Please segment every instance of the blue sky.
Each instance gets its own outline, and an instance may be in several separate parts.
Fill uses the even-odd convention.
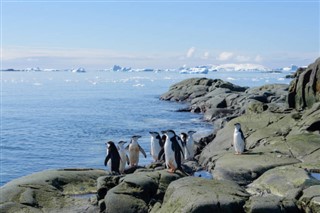
[[[1,7],[1,30],[2,68],[24,68],[28,67],[59,68],[85,67],[87,69],[102,69],[110,67],[115,64],[137,68],[147,67],[158,68],[177,68],[183,65],[191,66],[211,64],[242,63],[260,64],[271,68],[287,66],[294,63],[300,66],[311,64],[320,55],[319,32],[320,25],[319,21],[320,5],[319,1],[286,1],[282,0],[276,1],[169,1],[56,1],[18,1],[2,0]]]

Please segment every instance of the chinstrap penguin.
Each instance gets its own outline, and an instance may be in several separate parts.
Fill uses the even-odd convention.
[[[243,132],[242,132],[240,123],[238,123],[234,124],[235,127],[233,137],[233,145],[235,150],[235,154],[237,154],[238,155],[243,153],[245,148],[245,138]]]
[[[129,165],[129,159],[127,153],[126,155],[126,150],[124,146],[124,144],[127,142],[123,141],[119,141],[121,142],[118,142],[118,148],[119,154],[121,159],[119,169],[120,173],[123,174],[125,169],[126,163]]]
[[[192,131],[188,131],[187,137],[185,138],[184,155],[184,159],[187,160],[193,160],[194,156],[194,145],[193,134],[197,132],[190,130]]]
[[[106,166],[108,165],[112,173],[113,172],[120,173],[119,171],[120,161],[121,159],[118,151],[116,146],[115,145],[112,141],[110,141],[106,143],[107,147],[107,155],[105,159],[104,164]]]
[[[151,136],[151,151],[150,149],[151,155],[152,157],[155,162],[159,161],[160,160],[159,155],[160,151],[163,149],[164,143],[162,142],[162,138],[161,138],[159,133],[157,132],[149,132]]]
[[[135,135],[136,136],[132,136],[130,143],[130,144],[125,148],[129,150],[129,157],[130,165],[131,167],[136,166],[138,166],[139,160],[139,152],[140,152],[144,155],[145,159],[147,156],[144,150],[139,144],[137,141],[141,136]]]
[[[176,171],[178,169],[182,171],[181,166],[181,160],[182,162],[181,154],[183,154],[183,152],[180,144],[178,140],[179,137],[177,136],[173,130],[167,130],[162,133],[166,135],[166,141],[164,147],[165,160],[166,168],[167,166],[169,172],[172,173]]]

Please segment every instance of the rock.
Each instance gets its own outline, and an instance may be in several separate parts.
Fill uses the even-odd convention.
[[[290,200],[274,195],[268,195],[263,197],[259,196],[255,196],[251,197],[250,198],[247,202],[244,207],[246,213],[270,213],[268,212],[277,213],[282,213],[286,212],[295,213],[301,212],[299,210],[293,201],[294,200]]]
[[[303,169],[292,166],[285,166],[283,167],[279,167],[269,170],[261,175],[259,178],[249,185],[247,191],[253,194],[272,194],[281,197],[288,197],[295,198],[294,195],[298,195],[301,191],[313,185],[320,185],[320,181],[317,180],[309,175],[308,172]]]
[[[211,92],[215,90],[216,89],[221,89],[224,91],[230,91],[241,92],[245,91],[248,87],[241,87],[225,81],[218,79],[196,78],[190,78],[173,85],[170,87],[169,91],[162,95],[161,95],[160,99],[164,100],[177,101],[190,101],[197,98],[201,96],[205,96],[206,94]],[[212,97],[213,94],[209,94],[208,97]]]
[[[241,185],[246,185],[250,183],[261,175],[269,169],[284,165],[288,165],[297,163],[301,162],[294,158],[288,157],[284,157],[278,158],[277,153],[255,152],[251,152],[237,156],[236,157],[232,151],[231,153],[226,153],[219,157],[215,162],[215,166],[212,172],[215,179],[222,180],[231,180]]]
[[[8,183],[0,188],[0,193],[7,196],[0,196],[0,202],[1,208],[6,210],[2,212],[19,212],[20,210],[24,212],[52,211],[66,212],[71,211],[81,211],[92,208],[95,209],[90,203],[88,199],[84,199],[73,195],[96,193],[96,179],[100,176],[106,175],[108,173],[103,170],[89,169],[61,169],[59,170],[49,170],[32,174],[12,181]]]
[[[297,75],[295,79],[291,83],[289,88],[289,92],[287,100],[289,107],[294,108],[299,110],[312,107],[315,102],[319,102],[320,98],[320,67],[320,57],[314,63],[309,65],[306,69],[300,69],[297,71]]]
[[[245,190],[233,182],[225,180],[207,180],[202,178],[192,177],[185,177],[171,183],[168,188],[165,195],[163,203],[161,207],[157,212],[163,212],[167,213],[174,212],[243,212],[243,206],[249,195],[245,191]]]
[[[120,178],[124,176],[121,175],[109,175],[105,176],[102,176],[97,179],[97,199],[99,200],[104,199],[105,196],[109,190],[119,184]]]
[[[320,212],[320,185],[316,185],[308,188],[303,191],[303,195],[300,198],[298,204],[300,208],[307,212],[315,213]]]
[[[111,189],[104,198],[106,207],[106,212],[148,212],[148,205],[155,204],[157,200],[162,200],[165,192],[168,186],[171,182],[180,178],[184,176],[184,175],[177,173],[172,174],[167,172],[166,170],[158,171],[138,171],[138,169],[135,173],[127,175],[121,179],[119,184]]]

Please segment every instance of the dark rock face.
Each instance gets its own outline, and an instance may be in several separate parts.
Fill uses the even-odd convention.
[[[222,128],[226,122],[247,112],[262,112],[268,110],[275,111],[287,107],[286,102],[286,98],[288,87],[289,86],[281,84],[267,85],[256,88],[250,88],[238,86],[228,82],[218,79],[196,78],[192,78],[180,82],[170,87],[169,91],[160,97],[162,100],[191,102],[190,103],[189,111],[197,113],[204,113],[204,119],[208,121],[214,122],[216,128]]]
[[[299,69],[297,70],[295,79],[291,83],[289,89],[288,97],[288,101],[289,107],[294,108],[299,110],[302,109],[309,108],[316,102],[320,101],[320,57],[314,63],[309,65],[306,69]]]

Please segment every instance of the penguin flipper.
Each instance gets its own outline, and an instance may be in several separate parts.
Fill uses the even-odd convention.
[[[126,155],[126,160],[128,166],[130,163],[128,155]]]
[[[143,148],[138,144],[140,152],[144,155],[145,159],[147,156]]]
[[[183,153],[179,144],[177,143],[173,143],[174,151],[175,158],[178,170],[180,167],[181,169],[181,161],[182,161],[181,157],[181,153]]]
[[[163,155],[164,156],[165,156],[164,153],[164,148],[162,148],[159,153],[158,156],[158,160],[161,160]]]
[[[105,159],[104,164],[106,166],[107,166],[107,162],[108,162],[111,156],[109,155],[111,154],[108,154]]]
[[[130,144],[126,146],[125,149],[128,150],[129,148],[129,146]]]

